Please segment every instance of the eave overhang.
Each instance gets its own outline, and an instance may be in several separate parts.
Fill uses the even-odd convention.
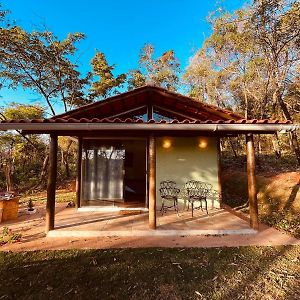
[[[29,134],[40,133],[45,133],[56,132],[59,136],[60,132],[64,134],[69,133],[71,136],[73,132],[79,131],[84,132],[84,131],[111,132],[135,131],[138,132],[146,131],[157,132],[166,132],[170,135],[173,131],[180,132],[196,132],[203,133],[201,132],[214,133],[239,133],[243,134],[250,133],[264,133],[287,132],[295,131],[299,129],[299,125],[295,124],[236,124],[238,123],[230,124],[208,124],[202,123],[198,124],[172,123],[91,123],[71,123],[68,122],[64,123],[0,123],[0,130],[4,131],[7,130],[22,130]]]

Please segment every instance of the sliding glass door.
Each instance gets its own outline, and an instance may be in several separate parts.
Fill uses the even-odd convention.
[[[109,140],[95,139],[83,139],[82,160],[81,204],[95,206],[117,206],[129,208],[140,207],[145,207],[146,191],[146,140],[136,139],[132,140],[128,139]]]
[[[82,173],[82,201],[88,201],[101,200],[100,205],[111,205],[115,202],[120,202],[124,201],[124,173],[125,149],[120,145],[92,140],[93,141],[84,141],[83,146]]]

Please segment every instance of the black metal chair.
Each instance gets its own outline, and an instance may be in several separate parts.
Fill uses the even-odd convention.
[[[176,182],[174,181],[163,181],[161,182],[160,183],[160,190],[159,188],[160,195],[162,199],[162,205],[160,210],[162,214],[162,215],[167,212],[167,210],[174,207],[175,210],[178,216],[178,194],[180,193],[180,189],[176,187]],[[171,201],[172,205],[167,206],[165,202],[167,201]]]
[[[192,207],[192,218],[194,209],[199,209],[201,208],[203,210],[202,202],[206,203],[205,204],[205,208],[207,215],[208,213],[207,201],[207,197],[212,189],[212,185],[208,183],[206,183],[199,181],[193,180],[189,180],[191,181],[186,182],[185,187],[188,196],[188,200]],[[199,207],[195,207],[193,203],[197,201],[199,201]],[[189,209],[189,203],[188,205],[188,211]]]
[[[212,208],[214,208],[214,205],[215,201],[219,202],[220,204],[222,197],[220,193],[218,193],[220,192],[214,189],[211,189],[208,195],[207,194],[207,198],[211,200],[212,204]]]

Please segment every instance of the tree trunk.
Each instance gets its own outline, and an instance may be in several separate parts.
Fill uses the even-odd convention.
[[[66,177],[69,178],[70,178],[70,171],[68,158],[66,155],[65,160],[65,165]]]
[[[256,164],[259,169],[261,169],[262,165],[261,164],[261,156],[262,152],[261,145],[260,135],[258,135],[257,138],[257,147],[256,147],[258,151],[257,150],[256,160]],[[253,146],[255,149],[255,144],[253,141]],[[254,137],[253,138],[254,140]]]
[[[258,135],[257,143],[258,147],[258,154],[261,155],[262,155],[262,148],[261,135]]]
[[[6,187],[7,191],[13,191],[13,181],[12,170],[12,166],[10,164],[6,164],[4,168],[6,181]]]
[[[277,158],[280,158],[281,156],[281,151],[280,147],[279,140],[277,133],[275,133],[271,138],[274,151],[275,154]]]
[[[276,100],[280,106],[282,110],[283,114],[287,121],[288,120],[292,120],[291,116],[288,110],[286,105],[283,100],[281,95],[277,89],[273,94],[273,101]],[[290,138],[292,150],[294,151],[299,167],[300,165],[300,150],[299,146],[296,132],[290,132],[289,136]]]
[[[69,159],[69,151],[72,144],[72,140],[69,140],[65,151],[62,149],[61,148],[62,156],[62,163],[64,164],[65,168],[66,177],[69,178],[70,178],[70,174]]]
[[[298,142],[298,138],[296,132],[290,132],[289,134],[292,146],[292,148],[295,153],[298,164],[299,167],[300,165],[300,151]]]
[[[234,146],[232,142],[231,138],[229,138],[229,142],[232,150],[235,157],[236,158],[237,158],[237,154],[234,148]]]
[[[44,159],[42,168],[41,173],[41,178],[42,180],[45,176],[48,169],[49,158],[49,154],[47,154]]]
[[[243,90],[245,102],[245,119],[248,119],[248,101],[247,92],[245,88],[245,84],[242,86],[244,86]]]
[[[34,185],[34,186],[29,189],[30,190],[34,190],[38,188],[40,186],[41,186],[44,180],[48,170],[49,157],[49,153],[48,155],[47,153],[44,159],[42,169],[40,175],[40,177],[38,183]]]

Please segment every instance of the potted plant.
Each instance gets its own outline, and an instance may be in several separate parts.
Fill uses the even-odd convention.
[[[35,210],[32,199],[30,198],[27,205],[27,210],[28,214],[34,214],[36,212],[36,208]]]

